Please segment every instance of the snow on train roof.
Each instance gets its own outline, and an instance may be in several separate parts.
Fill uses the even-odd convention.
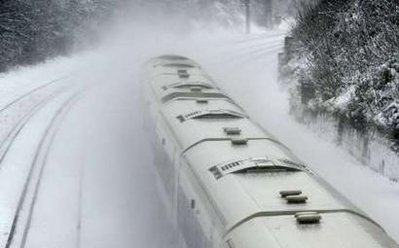
[[[197,102],[194,98],[193,100],[177,101],[172,102],[163,106],[161,110],[166,121],[175,134],[181,148],[184,150],[199,142],[211,139],[230,139],[237,137],[237,133],[231,133],[235,131],[230,129],[236,129],[241,137],[256,138],[272,138],[265,134],[261,128],[249,121],[245,112],[238,106],[228,101],[219,99],[209,100],[206,104]]]
[[[178,55],[174,55],[170,54],[172,55],[164,55],[152,58],[149,60],[148,60],[146,64],[155,64],[161,62],[175,62],[180,61],[186,63],[190,63],[197,64],[195,61],[189,58],[182,56]]]
[[[228,141],[224,141],[201,143],[185,152],[184,158],[199,177],[205,189],[212,198],[224,221],[227,229],[254,213],[280,213],[289,212],[293,214],[300,211],[328,211],[332,209],[359,211],[344,199],[334,194],[330,188],[306,169],[299,165],[298,170],[284,169],[279,168],[276,172],[272,166],[270,172],[267,167],[259,167],[260,171],[258,172],[236,170],[222,177],[218,177],[214,170],[214,167],[235,166],[238,162],[248,160],[261,161],[275,161],[275,165],[287,163],[299,163],[286,147],[270,140],[249,140],[247,145],[235,146]],[[289,204],[279,193],[283,190],[300,190],[310,199],[304,204]]]
[[[178,77],[179,78],[184,79],[188,79],[193,76],[196,75],[200,75],[207,76],[207,74],[199,68],[194,67],[192,68],[179,68],[162,66],[158,66],[154,68],[153,69],[151,75],[152,78],[163,75],[177,75]]]
[[[294,216],[290,215],[272,216],[266,216],[253,219],[239,226],[230,233],[226,238],[233,247],[264,248],[264,244],[268,244],[267,247],[272,248],[296,248],[300,247],[313,248],[351,248],[355,247],[370,248],[394,248],[398,247],[393,240],[388,237],[384,231],[377,226],[358,216],[348,213],[343,212],[339,213],[327,213],[322,215],[322,220],[320,225],[306,225],[301,227],[296,224]]]
[[[161,111],[180,145],[186,160],[202,179],[207,190],[215,197],[214,201],[218,204],[217,209],[227,209],[222,215],[226,221],[226,226],[232,225],[249,214],[265,210],[272,211],[291,211],[304,210],[303,206],[291,205],[284,204],[283,200],[277,197],[279,191],[285,187],[289,189],[297,185],[313,196],[311,204],[307,204],[305,210],[320,209],[346,209],[350,207],[334,197],[326,190],[318,186],[319,182],[308,175],[305,167],[301,166],[296,158],[287,148],[276,141],[260,128],[248,119],[245,113],[241,108],[226,100],[212,100],[205,105],[200,104],[193,100],[177,101],[163,105]],[[258,158],[263,161],[272,161],[275,165],[288,163],[287,168],[298,168],[296,173],[292,173],[292,178],[272,176],[267,180],[259,181],[259,192],[252,186],[253,182],[246,184],[247,180],[239,178],[240,166],[246,166],[242,161]],[[200,110],[219,109],[231,111],[243,115],[236,118],[206,119],[190,119],[183,121],[180,116],[194,114]],[[214,168],[230,170],[231,172],[222,177],[218,176]],[[245,145],[233,145],[235,138],[242,138],[246,140]],[[229,136],[225,129],[229,127],[234,134]],[[241,205],[234,204],[235,199],[240,199]],[[235,195],[229,194],[230,189]],[[287,184],[283,183],[287,178]],[[296,180],[292,180],[294,176]]]
[[[196,85],[200,84],[205,86],[206,85],[211,88],[217,88],[211,78],[207,75],[191,75],[187,78],[183,78],[179,77],[176,72],[176,74],[168,74],[160,75],[151,80],[151,84],[152,84],[154,88],[160,88],[165,87],[169,88],[184,84],[189,85]]]
[[[189,98],[198,97],[196,98],[205,97],[212,98],[223,97],[223,95],[219,89],[215,88],[210,84],[205,83],[201,82],[179,82],[168,85],[159,85],[153,86],[154,93],[157,99],[162,103],[166,103],[175,98],[185,98],[183,97]]]
[[[158,57],[151,60],[146,63],[147,67],[153,77],[160,74],[164,74],[175,73],[177,69],[179,71],[183,73],[200,74],[204,74],[204,72],[198,64],[192,60],[183,57],[177,56],[173,59],[168,58],[170,57],[164,58],[166,57]]]

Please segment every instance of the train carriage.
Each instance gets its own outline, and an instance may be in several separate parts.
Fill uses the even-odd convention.
[[[395,248],[399,247],[384,231],[381,227],[316,175],[271,134],[255,123],[239,105],[218,87],[198,63],[185,57],[173,55],[165,55],[150,60],[146,65],[143,81],[146,106],[146,123],[154,147],[156,167],[164,186],[171,217],[176,225],[181,231],[186,248],[296,248],[300,247],[313,248],[351,248],[355,247],[370,248]]]

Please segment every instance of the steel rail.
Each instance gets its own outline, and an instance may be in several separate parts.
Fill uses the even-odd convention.
[[[17,209],[12,222],[11,230],[8,237],[7,242],[5,247],[8,248],[12,247],[13,242],[22,209],[25,203],[30,184],[32,183],[32,179],[35,169],[39,168],[39,174],[36,183],[34,186],[34,191],[32,201],[30,205],[26,224],[22,236],[20,248],[25,247],[27,236],[29,232],[31,224],[32,216],[38,194],[45,165],[52,144],[63,119],[66,115],[79,95],[75,93],[65,101],[55,114],[47,127],[43,136],[39,143],[38,147],[28,172],[28,176],[24,184],[23,190],[19,198]],[[34,114],[33,114],[28,118],[26,119],[19,131],[26,125]],[[43,156],[44,160],[40,161],[40,156]],[[47,103],[52,100],[50,98]],[[34,111],[38,112],[39,110]]]
[[[60,89],[55,92],[51,94],[44,99],[35,104],[31,107],[29,112],[22,117],[11,129],[3,140],[0,145],[0,149],[4,149],[4,151],[0,151],[0,170],[1,170],[4,159],[13,142],[23,128],[34,114],[37,112],[49,102],[52,100],[60,93],[61,89]],[[29,96],[35,93],[39,90],[44,88],[57,81],[53,81],[43,86],[38,87],[9,104],[4,108],[0,110],[0,113],[5,110]]]

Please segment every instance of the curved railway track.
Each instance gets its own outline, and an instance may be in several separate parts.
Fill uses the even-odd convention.
[[[52,86],[58,86],[55,84],[64,78],[60,78],[40,86],[28,92],[17,98],[0,109],[0,117],[4,114],[6,118],[10,118],[9,114],[6,112],[10,112],[17,115],[17,119],[14,124],[7,128],[7,123],[3,133],[0,132],[0,136],[3,136],[0,146],[0,170],[5,156],[7,153],[12,143],[31,117],[39,110],[66,88],[62,87],[59,87],[55,89],[51,89],[50,92],[40,92],[47,89]],[[26,108],[25,112],[21,111],[21,107]],[[26,101],[28,106],[23,106]],[[33,100],[33,104],[29,102]],[[53,93],[51,90],[55,90]],[[48,93],[47,97],[46,93]]]
[[[23,191],[19,199],[18,206],[13,221],[11,230],[5,247],[25,247],[27,238],[30,228],[34,209],[42,179],[43,171],[45,170],[46,162],[54,140],[63,120],[73,105],[79,98],[80,94],[74,94],[65,102],[61,106],[54,115],[46,129],[44,134],[41,139],[37,150],[30,166],[29,173],[26,182],[25,182]],[[19,228],[23,229],[17,244],[16,246],[14,242],[15,234],[19,224],[20,216],[25,215],[26,222],[24,226]],[[23,208],[27,205],[28,206],[25,214],[22,213]],[[29,190],[32,190],[32,194],[29,196]]]
[[[13,145],[21,132],[30,122],[35,115],[59,97],[64,97],[60,105],[56,110],[44,131],[28,169],[26,180],[23,183],[22,192],[15,192],[18,204],[15,209],[15,214],[9,219],[12,219],[8,231],[4,233],[5,237],[1,245],[3,247],[25,247],[27,238],[29,231],[37,196],[39,191],[42,176],[50,149],[59,128],[64,118],[73,105],[81,95],[83,90],[64,83],[56,84],[63,78],[60,78],[40,86],[28,92],[17,98],[0,109],[0,114],[7,118],[13,118],[12,123],[9,127],[2,130],[3,132],[0,136],[4,137],[0,145],[0,173],[2,172],[4,161]],[[16,115],[12,117],[9,113]]]

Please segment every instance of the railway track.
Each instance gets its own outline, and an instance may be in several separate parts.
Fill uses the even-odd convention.
[[[26,93],[8,104],[0,110],[0,116],[4,118],[7,117],[12,119],[7,127],[1,130],[0,137],[3,137],[0,147],[0,173],[3,172],[4,161],[13,145],[21,132],[30,122],[33,117],[52,102],[61,99],[61,105],[60,103],[44,131],[43,135],[38,144],[36,151],[28,168],[26,180],[23,182],[22,191],[13,192],[16,196],[18,202],[13,215],[9,217],[9,221],[3,221],[3,229],[7,230],[0,239],[0,247],[25,247],[35,206],[36,200],[39,190],[42,176],[45,166],[47,157],[54,139],[63,119],[73,105],[81,95],[82,89],[62,83],[62,79],[58,79],[36,88]],[[10,116],[12,112],[17,116]]]
[[[23,191],[20,197],[16,213],[13,220],[12,228],[7,241],[6,248],[11,247],[25,247],[28,234],[31,226],[31,222],[36,201],[42,180],[42,176],[45,169],[47,159],[58,130],[60,127],[64,118],[80,95],[78,94],[74,94],[59,108],[47,127],[45,132],[41,140],[32,163],[31,163],[28,177],[25,183]],[[20,221],[25,221],[25,225],[19,226]],[[21,229],[19,235],[15,235],[17,229]],[[16,236],[20,239],[15,240]]]
[[[17,98],[0,109],[0,119],[3,118],[0,133],[0,172],[4,158],[7,153],[10,146],[15,138],[23,128],[30,118],[40,109],[44,106],[61,92],[65,90],[65,86],[61,87],[55,84],[64,78],[62,78],[52,81],[36,88],[28,92]]]

